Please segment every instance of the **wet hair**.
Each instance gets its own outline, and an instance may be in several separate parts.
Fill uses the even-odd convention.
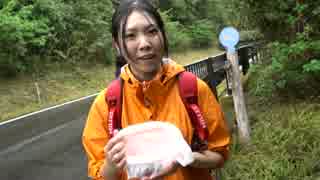
[[[113,39],[114,39],[119,46],[121,44],[124,49],[125,53],[120,47],[120,54],[118,54],[117,59],[118,60],[123,62],[123,53],[127,54],[127,48],[123,38],[125,35],[125,29],[129,15],[134,11],[145,13],[151,17],[155,22],[159,29],[161,33],[163,38],[164,54],[166,56],[168,56],[168,43],[165,31],[165,29],[163,21],[159,13],[155,7],[148,1],[150,0],[121,0],[120,3],[114,13],[112,17],[112,25],[111,30]]]

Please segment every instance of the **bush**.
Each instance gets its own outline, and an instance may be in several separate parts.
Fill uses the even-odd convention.
[[[307,89],[315,91],[319,87],[313,87],[313,85],[320,83],[319,79],[320,71],[318,67],[320,58],[320,46],[315,45],[320,43],[320,41],[314,40],[306,39],[302,37],[297,38],[293,43],[277,43],[277,42],[273,44],[273,52],[272,62],[271,66],[273,71],[273,78],[275,81],[276,88],[280,90],[293,91],[299,94],[305,94]]]
[[[214,28],[214,26],[208,20],[204,19],[200,20],[196,20],[192,25],[182,25],[180,22],[172,20],[173,18],[170,10],[161,13],[162,17],[163,18],[165,23],[169,41],[169,48],[174,51],[186,50],[188,48],[196,48],[207,47],[213,44],[213,40],[216,36],[216,32],[214,31],[218,28]]]
[[[53,1],[49,0],[34,1],[20,0],[7,0],[7,3],[1,4],[3,7],[0,11],[0,63],[1,75],[9,75],[13,76],[19,72],[35,72],[34,68],[48,60],[48,62],[57,61],[74,64],[83,61],[98,61],[107,63],[111,63],[112,56],[111,43],[111,35],[109,31],[109,25],[112,9],[111,1],[105,0],[91,0],[90,2],[83,0],[74,2],[70,1],[57,0]]]
[[[62,47],[66,47],[67,50],[61,49],[62,52],[66,55],[68,59],[74,63],[76,63],[79,61],[99,61],[110,65],[112,58],[112,51],[111,44],[112,40],[110,30],[109,32],[110,27],[111,17],[113,11],[111,1],[105,0],[94,0],[88,1],[84,0],[80,0],[73,3],[71,5],[73,9],[73,16],[70,21],[72,29],[69,33],[70,33],[70,39],[66,39],[69,41],[64,41]],[[63,40],[63,37],[58,38]]]
[[[191,45],[191,38],[187,32],[187,31],[184,26],[177,21],[175,21],[171,20],[172,16],[171,18],[170,10],[168,11],[161,12],[161,15],[163,19],[166,26],[166,30],[167,36],[169,43],[169,49],[172,51],[176,51],[185,50],[185,49],[190,47]]]
[[[213,44],[213,40],[216,36],[216,32],[215,32],[213,27],[209,21],[205,19],[201,19],[203,20],[198,20],[188,27],[188,31],[190,36],[192,40],[192,47],[200,48],[201,47],[207,47]]]
[[[270,97],[274,96],[275,87],[274,84],[275,83],[273,79],[272,78],[272,71],[271,66],[264,67],[266,66],[262,65],[252,65],[249,70],[250,70],[251,74],[249,78],[250,78],[249,90],[250,94],[257,96],[263,97],[266,99],[270,98]]]
[[[272,58],[270,63],[266,63],[259,66],[255,69],[253,71],[258,81],[251,87],[251,91],[256,95],[265,96],[272,96],[276,94],[284,96],[308,97],[319,94],[320,82],[320,41],[311,39],[308,38],[307,34],[300,34],[294,41],[287,43],[274,42],[271,45]]]
[[[248,18],[250,24],[259,29],[268,40],[274,40],[289,41],[295,37],[295,33],[303,31],[303,29],[297,25],[299,24],[310,25],[313,29],[313,37],[319,36],[320,30],[319,22],[320,18],[319,7],[317,1],[311,0],[298,1],[288,0],[275,0],[271,1],[257,0],[240,0],[232,2],[238,5],[234,7],[239,10],[235,10],[241,13],[240,17],[246,21]]]
[[[50,29],[48,25],[48,19],[43,17],[36,19],[33,16],[33,12],[35,8],[33,5],[22,6],[18,1],[13,0],[8,3],[6,7],[0,10],[0,60],[1,64],[0,67],[2,75],[11,75],[17,72],[22,72],[27,71],[32,64],[30,58],[31,55],[36,51],[43,51],[46,43],[49,39]]]
[[[242,30],[244,31],[240,31],[240,41],[243,42],[252,41],[259,40],[263,39],[263,35],[257,30]]]

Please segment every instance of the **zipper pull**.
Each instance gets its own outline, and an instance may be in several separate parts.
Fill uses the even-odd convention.
[[[145,81],[142,82],[142,87],[144,93],[146,91],[148,87],[148,83]]]

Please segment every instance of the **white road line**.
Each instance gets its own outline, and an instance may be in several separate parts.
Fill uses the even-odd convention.
[[[17,144],[10,146],[6,149],[2,151],[0,151],[0,156],[2,156],[8,153],[12,152],[16,152],[22,148],[26,145],[36,141],[42,137],[49,135],[58,131],[66,127],[71,123],[74,121],[69,121],[71,122],[65,123],[47,131],[38,135],[23,141]]]
[[[100,93],[98,93],[84,97],[81,98],[76,100],[66,102],[66,103],[61,104],[47,108],[34,112],[21,116],[15,118],[2,122],[0,122],[0,126],[13,122],[20,119],[25,118],[25,117],[34,115],[48,110],[63,106],[69,104],[73,103],[89,98],[93,97],[98,95]]]

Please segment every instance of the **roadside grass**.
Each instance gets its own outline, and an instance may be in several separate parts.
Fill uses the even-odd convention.
[[[22,75],[13,79],[0,79],[0,95],[1,99],[0,104],[0,122],[25,114],[63,103],[72,100],[89,95],[97,93],[104,88],[114,77],[114,65],[107,65],[96,62],[87,62],[74,65],[58,64],[48,64],[40,66],[45,69],[31,75]],[[215,47],[203,49],[186,50],[185,52],[173,53],[171,58],[181,64],[185,65],[209,56],[215,55],[218,51]]]
[[[320,113],[320,107],[319,103],[308,103],[304,102],[286,103],[277,103],[270,106],[266,104],[262,104],[253,99],[255,98],[249,96],[248,109],[252,132],[251,133],[251,144],[247,146],[242,146],[237,143],[236,136],[234,133],[230,159],[223,169],[223,179],[226,180],[256,180],[260,179],[267,180],[319,180],[320,178]]]
[[[61,65],[51,65],[46,69],[48,69],[45,74],[37,75],[37,77],[27,76],[22,76],[15,79],[1,79],[0,82],[2,86],[0,88],[1,99],[0,106],[1,113],[0,114],[0,122],[18,116],[45,108],[88,95],[98,92],[98,90],[103,88],[106,84],[109,81],[113,78],[114,66],[106,66],[102,64],[80,64],[79,66]]]
[[[171,58],[180,64],[185,65],[196,62],[203,59],[217,54],[221,52],[221,51],[216,48],[204,48],[206,49],[201,49],[187,50],[182,52],[174,53],[171,56]]]
[[[238,143],[234,117],[232,97],[222,97],[220,100],[227,117],[230,126],[233,127],[233,140],[231,148],[230,157],[222,171],[222,180],[261,180],[320,180],[320,105],[319,100],[303,100],[293,99],[289,100],[265,99],[246,93],[245,97],[251,129],[251,141],[249,145],[245,146]],[[243,87],[246,88],[249,83],[253,83],[256,79],[254,73]],[[244,76],[243,80],[247,79]]]

